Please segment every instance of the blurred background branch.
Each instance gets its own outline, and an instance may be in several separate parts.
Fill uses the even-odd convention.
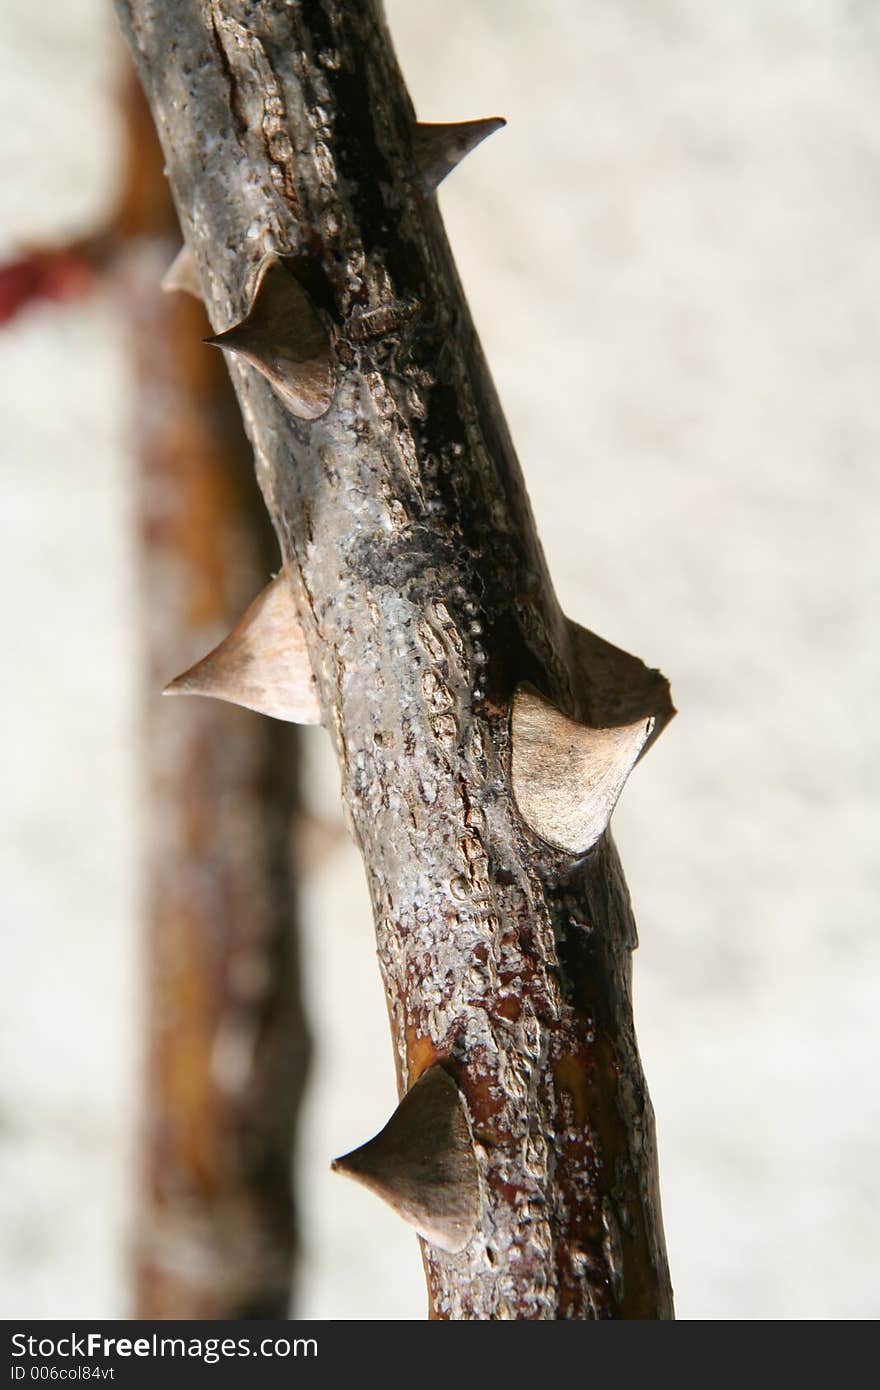
[[[278,560],[226,371],[201,346],[209,328],[201,303],[186,293],[162,293],[159,282],[181,243],[158,144],[137,83],[126,84],[124,116],[128,137],[125,189],[110,237],[111,259],[133,340],[140,624],[144,646],[143,785],[144,905],[147,929],[147,1057],[141,1201],[137,1221],[136,1312],[143,1317],[242,1318],[287,1316],[294,1253],[293,1128],[304,1080],[307,1049],[300,991],[291,833],[297,798],[296,730],[207,699],[169,708],[156,698],[171,674],[214,646],[267,580]]]
[[[122,189],[114,215],[101,231],[60,248],[30,250],[0,268],[0,321],[9,323],[39,301],[62,303],[109,289],[128,332],[133,391],[129,438],[135,463],[135,515],[130,549],[138,587],[137,621],[143,689],[139,731],[141,802],[138,814],[145,992],[141,1016],[147,1029],[138,1139],[134,1313],[148,1318],[282,1318],[289,1310],[294,1257],[293,1140],[308,1051],[300,991],[291,834],[297,812],[296,729],[204,699],[171,711],[157,698],[172,673],[215,644],[265,583],[278,553],[253,476],[252,457],[224,365],[201,347],[210,328],[200,301],[184,293],[162,293],[161,280],[180,245],[180,234],[151,117],[136,79],[119,80],[118,121],[124,135]]]

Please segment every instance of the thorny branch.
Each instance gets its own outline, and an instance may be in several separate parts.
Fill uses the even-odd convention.
[[[664,679],[562,616],[537,539],[524,484],[456,274],[433,193],[440,180],[491,125],[418,125],[376,0],[178,0],[117,0],[158,125],[193,268],[238,392],[260,483],[282,547],[284,570],[227,647],[185,678],[186,689],[234,697],[238,680],[253,706],[322,720],[339,754],[345,803],[367,870],[403,1102],[380,1137],[337,1164],[378,1191],[421,1233],[432,1317],[492,1319],[673,1316],[660,1215],[653,1120],[631,1025],[630,974],[636,927],[607,822],[630,768],[673,713]],[[273,688],[278,668],[286,672],[285,692]]]

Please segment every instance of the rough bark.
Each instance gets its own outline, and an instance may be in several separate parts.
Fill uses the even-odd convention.
[[[479,1215],[470,1239],[457,1254],[422,1240],[432,1317],[522,1319],[672,1316],[660,1212],[653,1121],[631,1024],[630,975],[635,929],[619,862],[608,830],[582,855],[554,848],[518,810],[511,790],[511,709],[517,690],[531,688],[570,719],[599,729],[653,717],[653,738],[672,710],[663,680],[564,618],[554,595],[515,456],[445,240],[424,147],[377,1],[301,0],[117,0],[166,150],[169,177],[216,332],[246,323],[266,256],[281,255],[319,317],[331,346],[334,389],[327,412],[306,420],[278,389],[279,355],[261,372],[240,356],[231,365],[265,499],[280,539],[330,735],[339,755],[344,797],[367,870],[402,1095],[435,1063],[450,1073],[465,1104],[479,1176]]]
[[[102,242],[132,330],[137,556],[144,657],[142,718],[145,959],[147,1036],[135,1274],[135,1312],[143,1318],[284,1318],[289,1311],[295,1240],[292,1192],[293,1128],[305,1066],[305,1035],[297,981],[295,905],[288,839],[297,779],[292,729],[210,700],[174,707],[159,698],[166,680],[235,620],[267,577],[276,555],[226,371],[199,343],[209,329],[202,304],[188,295],[163,293],[158,284],[181,240],[149,111],[134,81],[124,109],[129,133],[125,192],[114,226]]]

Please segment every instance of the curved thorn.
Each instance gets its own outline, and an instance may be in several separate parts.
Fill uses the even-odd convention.
[[[238,355],[263,374],[291,413],[305,420],[317,419],[329,409],[335,389],[335,375],[328,336],[308,296],[294,275],[280,259],[272,258],[262,268],[250,311],[242,322],[225,331],[204,339],[206,343]]]
[[[289,722],[320,724],[321,711],[300,623],[287,577],[282,571],[253,602],[225,640],[200,661],[172,681],[163,691],[163,695],[200,695],[221,699]]]
[[[416,164],[424,190],[429,193],[434,191],[448,174],[483,140],[507,123],[504,117],[492,117],[457,123],[435,124],[417,123],[413,132],[413,145]]]
[[[593,728],[570,719],[530,686],[520,685],[514,693],[511,714],[511,769],[513,796],[522,818],[534,833],[551,845],[570,854],[582,854],[591,848],[604,832],[628,776],[655,727],[652,716],[620,727]]]

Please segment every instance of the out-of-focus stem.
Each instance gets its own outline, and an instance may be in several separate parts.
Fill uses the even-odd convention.
[[[136,546],[143,645],[144,699],[142,722],[146,1055],[136,1260],[136,1314],[146,1318],[284,1317],[288,1311],[295,1239],[292,1194],[292,1140],[307,1051],[298,988],[289,826],[295,797],[295,728],[213,701],[162,702],[159,694],[169,678],[215,643],[265,583],[278,559],[253,476],[252,461],[223,362],[200,345],[209,328],[202,304],[185,294],[164,294],[158,284],[180,241],[176,218],[162,171],[162,156],[142,98],[132,83],[125,104],[129,141],[126,190],[110,237],[111,255],[131,325],[134,384],[133,440],[136,453]]]

